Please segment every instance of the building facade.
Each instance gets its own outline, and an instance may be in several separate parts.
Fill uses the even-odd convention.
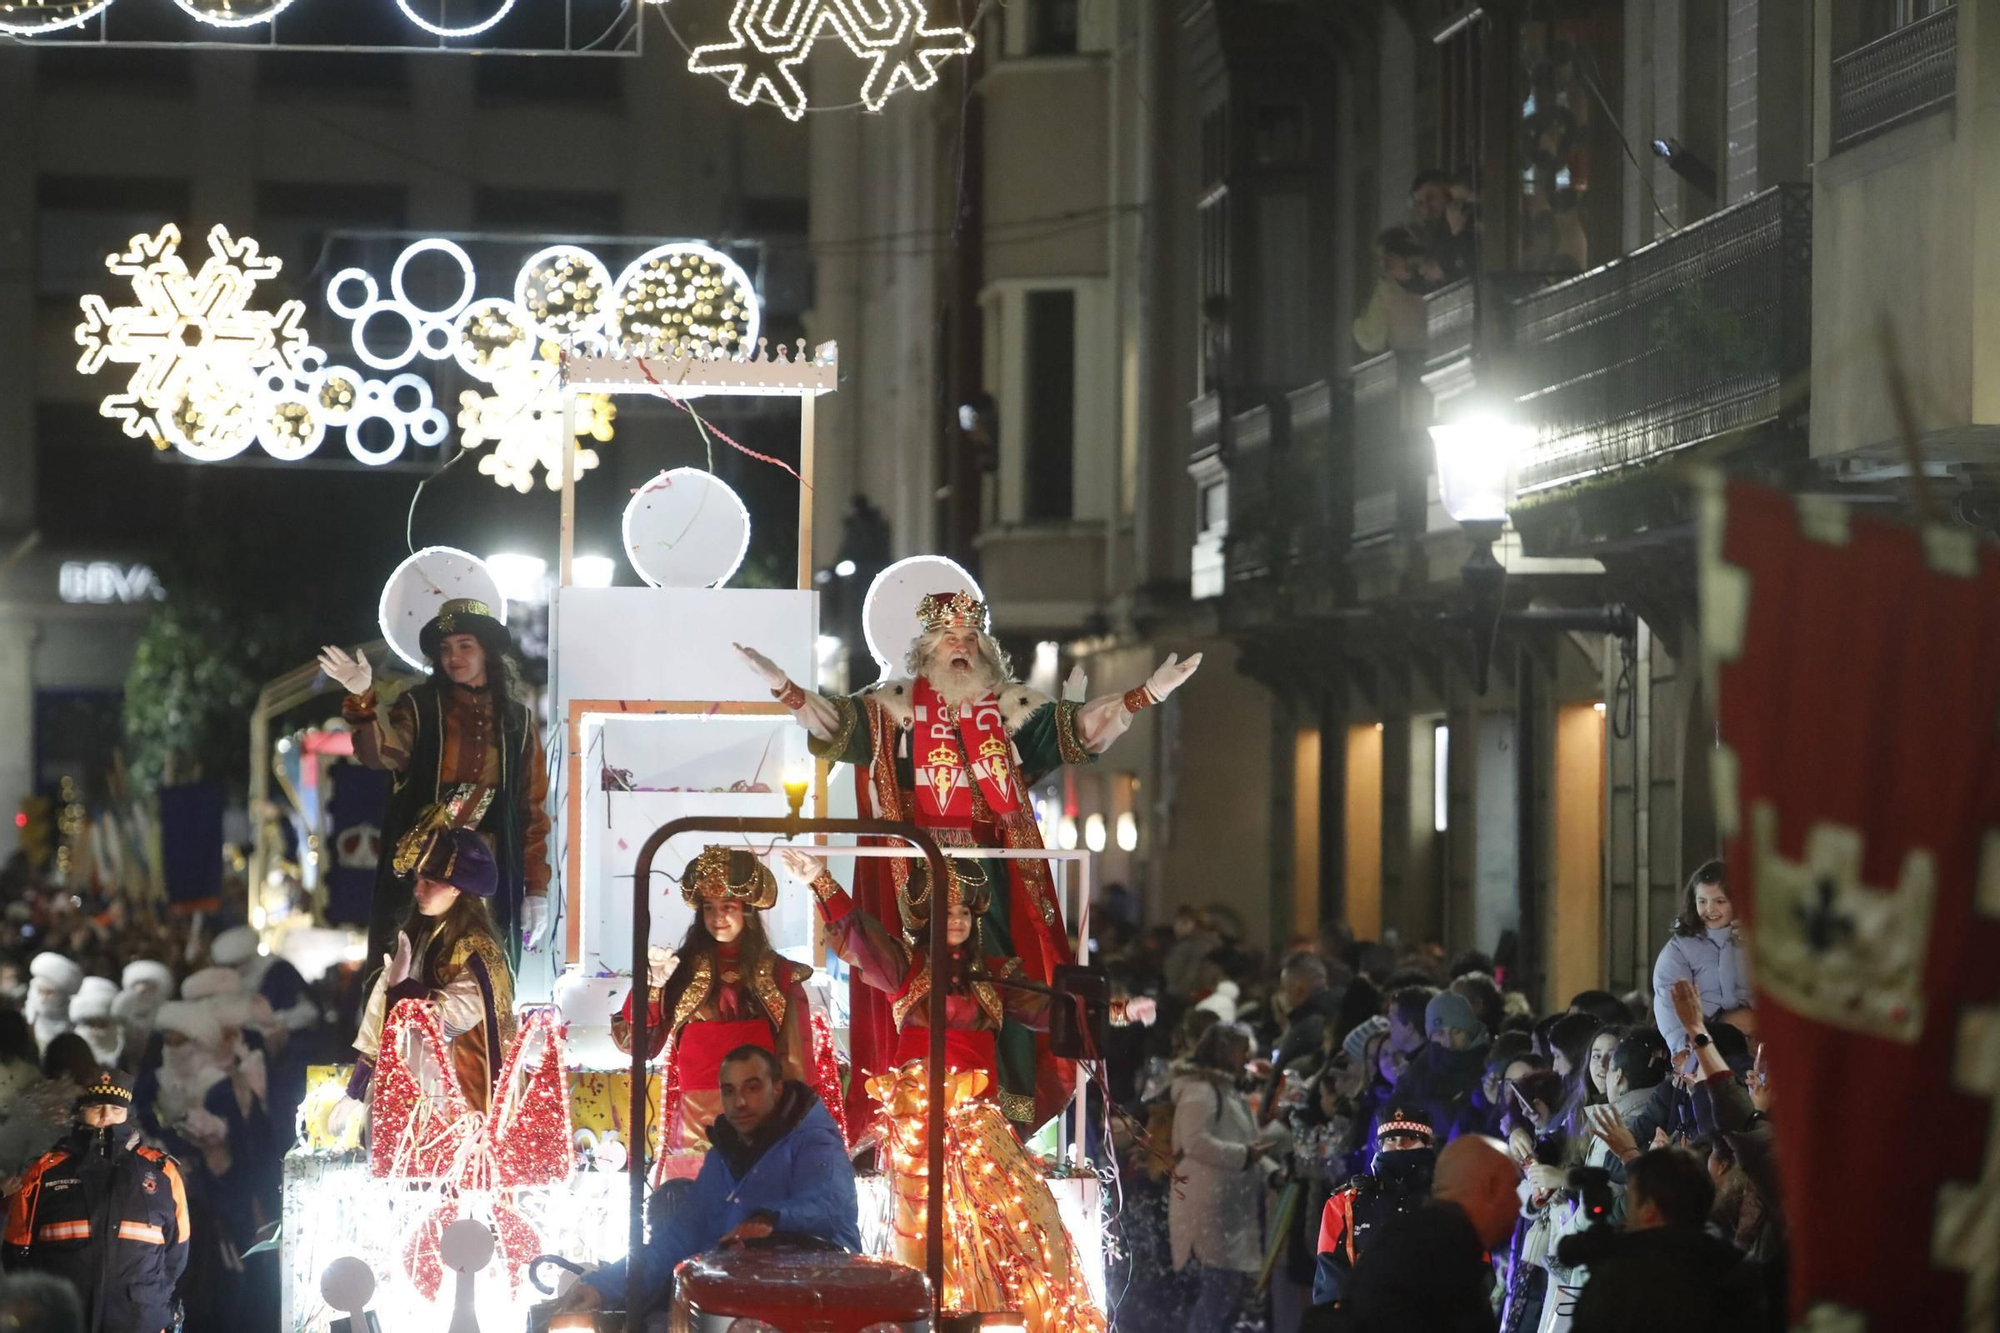
[[[1136,814],[1136,849],[1110,852],[1105,876],[1135,882],[1156,924],[1180,904],[1226,904],[1256,944],[1274,947],[1342,919],[1360,936],[1502,950],[1539,999],[1646,984],[1687,875],[1717,848],[1697,587],[1692,471],[1713,464],[1800,492],[1904,506],[1913,492],[1878,331],[1886,316],[1908,377],[1931,502],[1989,526],[1978,208],[1987,160],[1967,92],[1984,75],[1980,4],[1604,0],[1518,8],[1399,0],[1366,5],[1020,1],[995,14],[962,78],[876,117],[813,123],[814,336],[839,336],[853,378],[826,417],[832,504],[863,493],[889,516],[897,554],[940,548],[976,565],[1009,642],[1122,685],[1168,650],[1209,654],[1191,686],[1060,797],[1078,820]],[[1492,568],[1441,496],[1429,426],[1460,421],[1526,428]]]

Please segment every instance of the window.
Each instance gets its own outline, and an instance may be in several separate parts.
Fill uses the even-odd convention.
[[[1035,0],[1030,13],[1029,55],[1074,54],[1079,48],[1079,18],[1080,0]]]
[[[570,60],[488,55],[473,61],[476,100],[481,106],[501,106],[528,101],[591,102],[616,105],[622,95],[620,61],[587,59]]]
[[[183,228],[182,252],[197,266],[208,251],[202,234],[188,234],[190,183],[180,178],[112,178],[50,174],[37,179],[38,224],[36,230],[36,290],[39,297],[70,300],[87,292],[116,291],[115,282],[106,272],[105,256],[123,250],[133,235],[155,233],[169,221]]]
[[[1198,255],[1203,343],[1201,381],[1203,393],[1217,391],[1228,374],[1226,322],[1230,280],[1229,120],[1227,106],[1218,106],[1203,116],[1201,127],[1201,173],[1202,191],[1198,206]]]
[[[1026,467],[1024,518],[1031,522],[1068,519],[1073,511],[1076,381],[1076,299],[1073,290],[1030,291],[1026,298]]]
[[[474,216],[477,229],[514,232],[555,232],[613,234],[622,231],[622,202],[616,193],[571,190],[549,191],[483,186],[475,192]]]

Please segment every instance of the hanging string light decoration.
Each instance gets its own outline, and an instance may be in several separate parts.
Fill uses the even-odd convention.
[[[769,0],[736,0],[726,24],[731,40],[693,48],[688,69],[725,78],[731,98],[744,106],[768,99],[793,121],[801,119],[809,106],[799,75],[815,41],[829,35],[839,38],[853,55],[869,64],[858,99],[875,112],[899,89],[925,90],[933,86],[946,59],[971,53],[975,39],[963,28],[931,17],[936,0],[874,0],[880,17],[858,0],[817,0],[780,6]]]

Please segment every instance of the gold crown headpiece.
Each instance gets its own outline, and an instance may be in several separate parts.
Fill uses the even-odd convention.
[[[917,613],[924,630],[934,632],[962,622],[981,632],[988,630],[989,611],[987,604],[965,591],[948,593],[936,593],[925,595],[919,602]]]
[[[709,845],[690,862],[680,881],[683,899],[698,911],[705,900],[736,901],[751,910],[764,910],[773,906],[777,898],[777,884],[772,871],[750,852],[719,845]]]
[[[947,857],[945,861],[950,881],[947,894],[948,909],[965,905],[976,918],[984,915],[991,903],[991,889],[984,864],[980,861]],[[914,932],[928,924],[931,896],[927,862],[919,862],[913,866],[898,896],[899,907],[906,930]]]

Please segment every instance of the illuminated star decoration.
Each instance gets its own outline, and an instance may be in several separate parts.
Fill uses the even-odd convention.
[[[479,459],[479,472],[526,495],[531,490],[538,465],[544,470],[549,490],[562,489],[563,447],[573,447],[576,477],[599,465],[598,452],[561,439],[562,397],[559,371],[554,359],[561,353],[552,343],[543,345],[543,359],[499,377],[488,395],[469,389],[460,395],[461,448],[473,451],[491,442],[493,449]],[[577,394],[575,409],[575,436],[606,443],[613,437],[616,406],[606,394]]]
[[[922,91],[937,83],[939,67],[947,57],[971,53],[974,38],[960,26],[932,25],[925,0],[884,0],[880,21],[865,11],[860,0],[736,0],[727,23],[731,41],[694,48],[688,64],[692,72],[727,76],[731,99],[748,106],[768,96],[790,120],[801,120],[807,108],[807,95],[796,74],[825,30],[840,38],[854,55],[870,62],[871,68],[860,90],[860,101],[876,112],[900,86]]]
[[[207,234],[211,256],[192,275],[179,253],[180,231],[169,223],[156,236],[134,235],[125,251],[106,258],[111,273],[130,278],[137,304],[112,308],[94,294],[82,297],[83,320],[75,334],[84,351],[78,363],[79,372],[93,375],[109,362],[134,367],[125,391],[105,397],[101,414],[121,421],[128,437],[149,437],[158,449],[172,447],[199,461],[217,461],[239,455],[259,435],[260,376],[269,369],[300,377],[309,372],[303,303],[292,299],[271,312],[250,308],[258,284],[276,277],[281,261],[261,255],[254,239],[235,240],[220,224]]]

